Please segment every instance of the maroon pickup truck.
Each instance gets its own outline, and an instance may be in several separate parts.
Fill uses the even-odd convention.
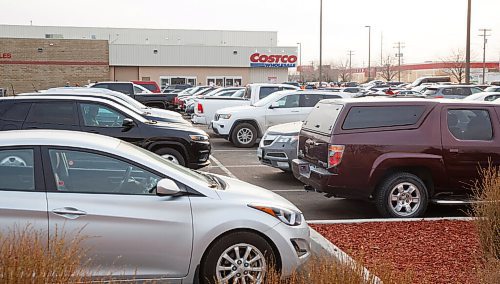
[[[381,214],[386,217],[415,217],[423,215],[429,202],[448,204],[468,202],[475,181],[479,178],[479,169],[488,167],[489,163],[495,166],[500,166],[500,105],[450,100],[400,99],[380,99],[323,100],[319,102],[303,124],[299,138],[298,159],[293,160],[292,167],[294,176],[306,184],[306,188],[326,193],[330,196],[373,200]]]

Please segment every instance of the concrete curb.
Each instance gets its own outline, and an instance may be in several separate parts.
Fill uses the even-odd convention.
[[[477,218],[471,217],[437,217],[435,218],[402,218],[370,219],[357,219],[335,220],[305,220],[309,224],[348,224],[361,223],[384,222],[405,222],[428,221],[438,221],[442,220],[459,221],[472,221]]]
[[[313,255],[321,257],[322,256],[327,256],[332,257],[336,259],[340,262],[348,264],[353,266],[357,265],[356,261],[350,257],[350,256],[321,235],[317,231],[310,227],[311,245],[311,251]],[[371,273],[369,271],[367,268],[363,267],[363,273],[366,280],[373,278],[373,283],[378,284],[383,283],[378,277]]]

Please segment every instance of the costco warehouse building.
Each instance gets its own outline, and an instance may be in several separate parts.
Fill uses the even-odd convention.
[[[0,87],[21,92],[44,89],[64,85],[69,82],[73,85],[84,85],[90,82],[108,80],[119,81],[142,80],[147,81],[152,80],[163,86],[167,84],[215,84],[221,86],[243,85],[254,82],[282,82],[287,80],[288,68],[297,66],[297,47],[287,47],[277,46],[277,32],[259,31],[231,31],[197,30],[107,28],[5,25],[0,25]]]

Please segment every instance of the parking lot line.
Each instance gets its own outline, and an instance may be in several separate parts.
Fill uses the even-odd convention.
[[[213,156],[210,156],[210,159],[225,173],[230,177],[233,178],[237,179],[237,177],[230,172],[220,161]]]
[[[427,221],[451,220],[458,221],[471,221],[476,218],[470,217],[433,217],[431,218],[393,218],[383,219],[379,218],[369,219],[358,219],[336,220],[305,220],[309,224],[346,224],[358,223],[381,222],[404,222]]]

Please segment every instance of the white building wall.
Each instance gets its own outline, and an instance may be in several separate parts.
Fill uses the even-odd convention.
[[[250,67],[250,55],[256,52],[267,54],[290,55],[297,55],[297,47],[242,47],[234,46],[230,47],[214,46],[176,46],[154,45],[121,45],[113,44],[109,46],[110,66],[203,66],[226,67]]]
[[[44,26],[12,25],[0,25],[0,37],[13,38],[46,38],[47,33],[65,39],[94,39],[107,40],[112,44],[134,44],[181,45],[222,46],[269,46],[273,47],[277,46],[277,32],[271,31],[236,31],[214,30],[194,30],[172,29],[144,29],[122,28],[80,27]]]
[[[250,73],[249,82],[256,83],[280,83],[288,81],[288,68],[251,68]]]

